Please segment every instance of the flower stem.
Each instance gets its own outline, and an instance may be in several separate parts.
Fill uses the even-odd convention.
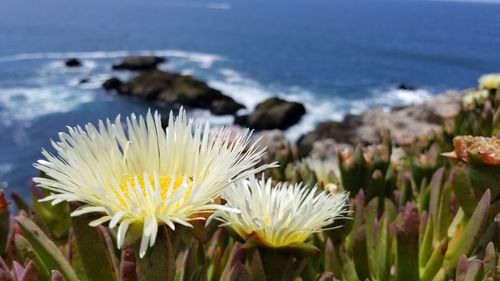
[[[153,281],[160,280],[170,281],[174,280],[176,271],[175,264],[175,258],[176,254],[170,236],[171,232],[169,232],[163,224],[158,228],[157,240],[154,246],[146,252],[146,255],[141,259],[137,259],[138,273],[139,281]],[[138,252],[139,248],[137,244],[136,251]]]
[[[284,281],[295,280],[296,275],[299,273],[295,267],[294,258],[291,254],[281,251],[275,249],[265,248],[258,248],[265,274],[268,281]]]

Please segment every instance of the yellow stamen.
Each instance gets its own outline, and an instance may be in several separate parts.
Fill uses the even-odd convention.
[[[266,226],[269,226],[270,224],[270,218],[271,217],[267,216],[264,218],[264,222]]]
[[[178,190],[184,183],[189,185],[184,198],[183,202],[188,198],[192,191],[192,181],[189,177],[184,182],[184,177],[178,176],[174,179],[170,176],[159,176],[158,181],[159,185],[157,186],[155,184],[155,176],[148,176],[148,179],[152,186],[154,191],[158,187],[160,188],[161,199],[165,199],[167,195],[170,185],[172,185],[172,189],[171,194]],[[147,196],[145,181],[143,175],[137,175],[133,176],[129,175],[123,175],[118,183],[119,188],[123,193],[126,198],[130,198],[128,186],[135,187],[136,185],[136,178],[139,185],[143,193]]]

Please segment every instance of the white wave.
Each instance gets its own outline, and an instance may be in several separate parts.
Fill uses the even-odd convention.
[[[118,75],[112,75],[105,73],[107,74],[96,74],[89,76],[78,78],[78,77],[70,79],[67,83],[67,85],[73,87],[77,87],[81,89],[90,90],[94,90],[101,89],[102,85],[105,81],[113,76],[116,76],[122,80],[126,80],[126,77],[125,77]],[[82,78],[88,80],[83,83],[82,84]]]
[[[126,51],[96,51],[92,52],[57,52],[35,53],[25,53],[7,56],[0,57],[0,63],[9,62],[28,60],[53,59],[57,59],[57,60],[73,58],[97,59],[118,58],[127,56],[132,52]]]
[[[83,70],[87,70],[85,71],[91,70],[97,67],[97,63],[95,61],[91,60],[81,60],[81,66],[75,67],[67,67],[64,60],[58,60],[56,61],[52,61],[45,66],[44,69],[57,70],[64,69],[65,71],[80,72]]]
[[[383,90],[377,89],[373,91],[373,97],[371,98],[370,107],[384,107],[405,106],[415,104],[422,103],[429,100],[433,98],[433,93],[425,89],[409,90],[398,89],[392,88],[394,89]]]
[[[221,56],[213,54],[195,52],[191,52],[176,50],[165,50],[161,51],[154,51],[155,56],[156,55],[168,57],[175,57],[184,58],[196,63],[200,64],[200,67],[206,69],[211,67],[215,62],[224,60],[225,59]]]
[[[230,3],[220,2],[213,2],[205,4],[204,2],[187,2],[183,1],[185,2],[167,2],[151,4],[151,5],[156,7],[177,8],[199,9],[204,9],[225,10],[229,10],[233,7]]]
[[[86,75],[92,72],[97,66],[97,62],[90,60],[86,59],[81,61],[82,65],[78,67],[67,67],[64,60],[51,61],[44,66],[40,69],[39,74],[44,77],[49,76],[59,75],[66,74],[73,74]]]
[[[0,178],[2,178],[2,176],[9,172],[13,169],[13,164],[9,163],[1,163],[0,166]]]
[[[195,71],[196,70],[192,69],[188,68],[189,69],[182,69],[180,73],[183,75],[190,76],[190,75],[194,75]]]
[[[273,92],[260,85],[257,81],[247,78],[245,78],[235,71],[233,70],[224,69],[218,72],[225,77],[221,80],[217,80],[209,81],[208,84],[213,87],[218,89],[227,94],[231,96],[237,101],[245,105],[249,111],[254,109],[256,105],[267,98],[276,95]],[[237,78],[235,78],[237,74]]]
[[[370,97],[353,100],[350,100],[346,106],[350,109],[347,111],[351,114],[360,114],[372,108],[380,108],[383,110],[388,111],[392,108],[398,106],[406,106],[418,104],[431,100],[434,95],[431,91],[424,89],[410,90],[406,90],[394,88],[386,88],[384,89],[373,89]]]
[[[197,52],[193,52],[178,50],[150,50],[128,51],[118,51],[104,51],[82,52],[58,52],[36,53],[26,53],[0,57],[0,63],[13,62],[27,60],[34,60],[51,59],[62,60],[72,58],[85,59],[89,60],[121,58],[133,55],[154,55],[167,57],[175,57],[187,59],[190,61],[200,64],[200,68],[210,68],[215,62],[223,60],[225,59],[221,56],[212,54]]]
[[[6,174],[7,174],[13,170],[14,166],[13,164],[9,163],[1,163],[0,166],[0,188],[4,188],[8,187],[8,185],[7,181],[4,180]]]
[[[14,121],[29,121],[35,118],[54,113],[68,112],[81,104],[89,102],[94,99],[95,94],[90,91],[75,91],[62,86],[56,86],[52,87],[26,88],[19,87],[17,88],[5,88],[1,89],[0,102],[0,114],[2,121],[9,125]]]
[[[225,10],[229,10],[233,7],[232,6],[230,3],[208,3],[205,7],[208,9]]]
[[[201,122],[205,122],[204,121],[209,119],[211,126],[223,126],[232,124],[234,120],[233,116],[229,115],[220,116],[216,116],[212,115],[209,111],[200,109],[191,109],[189,113],[190,116],[194,117]]]

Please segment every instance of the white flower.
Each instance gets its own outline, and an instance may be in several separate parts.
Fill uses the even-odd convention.
[[[160,115],[148,113],[145,119],[140,115],[138,119],[134,114],[126,118],[127,134],[123,128],[119,116],[113,121],[99,122],[98,129],[90,123],[84,127],[69,128],[69,133],[59,133],[60,141],[51,143],[58,155],[42,151],[47,160],[40,160],[34,166],[47,174],[48,178],[34,178],[40,186],[53,192],[43,200],[56,204],[63,201],[79,201],[86,204],[71,214],[75,216],[93,212],[103,213],[102,217],[90,223],[92,227],[108,222],[111,228],[119,225],[117,233],[117,245],[121,247],[130,224],[141,225],[143,230],[139,256],[143,257],[148,247],[154,245],[159,224],[165,224],[175,230],[175,223],[191,227],[190,221],[204,218],[216,210],[229,209],[218,204],[219,197],[231,182],[261,171],[275,164],[254,168],[265,152],[254,145],[249,146],[251,133],[247,130],[234,139],[228,127],[215,133],[211,131],[208,123],[193,125],[193,120],[188,120],[185,112],[182,108],[176,119],[171,112],[167,129],[162,128]]]
[[[463,97],[463,104],[465,108],[472,108],[477,104],[484,104],[485,100],[487,100],[489,96],[489,94],[488,90],[484,89],[481,90],[473,91],[469,93]]]
[[[254,238],[264,246],[275,248],[283,247],[305,242],[313,233],[321,232],[326,227],[331,226],[335,219],[343,218],[346,213],[348,193],[333,194],[326,192],[317,193],[316,187],[311,189],[301,184],[291,185],[280,183],[273,187],[271,179],[265,180],[258,180],[253,177],[249,179],[238,181],[225,191],[223,197],[227,202],[226,207],[240,209],[241,213],[227,212],[216,212],[212,218],[224,222],[223,226],[230,226],[242,239]]]
[[[479,87],[483,89],[487,89],[496,90],[500,88],[500,73],[489,73],[491,74],[486,74],[480,77],[479,80]]]
[[[327,186],[329,184],[339,184],[340,178],[340,171],[338,159],[337,157],[332,157],[325,159],[321,159],[318,157],[307,157],[300,162],[301,165],[306,165],[310,170],[314,172],[318,183],[323,187]]]

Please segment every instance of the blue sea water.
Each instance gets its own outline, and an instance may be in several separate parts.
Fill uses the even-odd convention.
[[[100,88],[100,83],[112,75],[131,76],[127,73],[112,73],[111,65],[129,54],[150,54],[165,55],[170,59],[164,69],[195,75],[247,105],[249,109],[267,97],[277,95],[306,103],[308,115],[286,133],[292,140],[321,120],[341,118],[345,113],[355,113],[376,106],[388,106],[420,102],[446,89],[472,87],[482,73],[500,71],[500,4],[421,1],[315,0],[240,0],[236,1],[216,0],[200,1],[176,0],[92,0],[78,1],[56,0],[1,0],[0,13],[0,186],[19,190],[22,194],[27,194],[30,178],[36,174],[31,164],[40,157],[40,148],[50,146],[49,138],[53,138],[68,125],[72,126],[119,114],[144,113],[153,105],[106,94]],[[193,111],[192,115],[210,118],[216,125],[232,122],[230,117],[215,118],[202,111]],[[83,68],[64,68],[64,60],[71,57],[83,59]],[[420,87],[418,91],[400,91],[395,88],[400,81]],[[90,83],[78,84],[82,78],[90,78]]]

